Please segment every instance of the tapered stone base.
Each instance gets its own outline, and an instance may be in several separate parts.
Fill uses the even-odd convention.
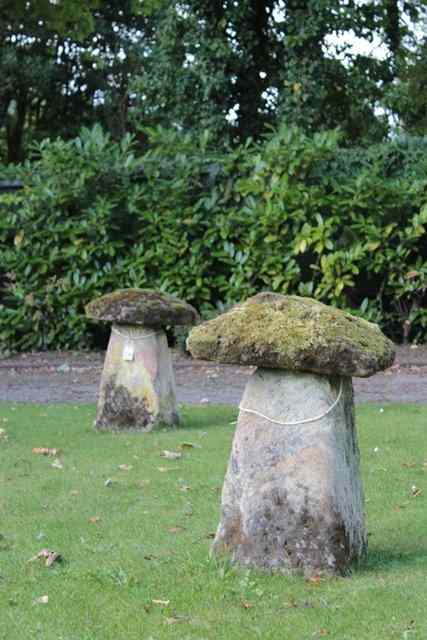
[[[165,333],[161,330],[155,331],[147,328],[115,325],[111,334],[102,375],[95,425],[96,429],[113,430],[131,430],[150,431],[158,426],[175,426],[179,421],[176,401],[175,382],[170,354]]]
[[[316,574],[332,574],[344,571],[352,560],[361,557],[367,549],[363,507],[363,492],[359,469],[359,457],[354,420],[353,388],[350,378],[333,378],[314,374],[263,369],[258,369],[249,379],[240,407],[254,410],[282,422],[296,422],[322,415],[333,404],[342,385],[341,401],[326,416],[313,422],[291,426],[283,426],[241,409],[222,494],[221,519],[213,545],[213,552],[218,555],[229,553],[232,561],[242,565],[286,573],[301,572],[308,576]]]

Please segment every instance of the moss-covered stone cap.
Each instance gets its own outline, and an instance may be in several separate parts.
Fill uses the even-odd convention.
[[[314,372],[319,374],[367,377],[390,366],[393,362],[395,353],[393,344],[381,331],[377,325],[309,298],[268,293],[261,293],[233,307],[230,311],[192,329],[187,342],[188,349],[194,357],[225,363]]]
[[[85,308],[86,315],[91,319],[123,324],[143,325],[149,327],[160,327],[168,325],[191,325],[198,319],[198,313],[191,305],[171,295],[150,290],[132,288],[134,289],[122,289],[98,298],[89,303]]]

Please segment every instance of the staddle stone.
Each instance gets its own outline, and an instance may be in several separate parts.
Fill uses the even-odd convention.
[[[269,292],[265,292],[247,299],[244,303],[235,305],[231,310],[194,328],[191,332],[187,342],[188,348],[194,357],[223,363],[251,365],[269,368],[314,372],[323,375],[337,375],[367,377],[390,366],[394,358],[394,345],[381,331],[377,325],[310,298],[295,296],[286,296]]]
[[[105,360],[101,382],[95,426],[99,429],[112,429],[149,431],[156,427],[176,425],[179,421],[177,408],[174,375],[164,327],[194,323],[198,317],[196,310],[188,303],[166,293],[134,288],[117,290],[94,300],[86,306],[85,310],[88,317],[93,320],[114,323]]]
[[[165,331],[122,325],[113,325],[102,375],[95,426],[99,429],[106,429],[150,431],[156,426],[174,426],[179,422],[176,401],[175,381]]]
[[[167,293],[154,291],[148,289],[130,288],[117,290],[111,293],[102,296],[92,301],[85,307],[86,315],[92,319],[121,324],[135,325],[158,328],[166,326],[185,325],[191,325],[198,319],[197,311],[189,304]]]
[[[245,566],[288,573],[301,572],[308,576],[316,574],[333,574],[344,571],[351,561],[362,557],[366,548],[366,536],[363,506],[363,492],[359,466],[359,454],[355,429],[352,378],[260,368],[249,379],[243,398],[222,495],[221,516],[213,547],[215,555],[230,554],[231,560]],[[299,424],[278,425],[274,421]]]

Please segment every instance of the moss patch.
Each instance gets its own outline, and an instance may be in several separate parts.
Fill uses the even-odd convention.
[[[125,289],[112,292],[94,300],[85,307],[85,312],[90,319],[126,324],[135,324],[150,327],[160,327],[168,325],[189,325],[194,324],[198,317],[196,310],[184,301],[167,294],[144,289]]]
[[[390,366],[394,359],[394,347],[391,341],[383,335],[378,326],[312,299],[294,296],[286,296],[270,293],[263,293],[248,299],[245,303],[236,306],[228,312],[193,329],[188,340],[188,347],[193,357],[233,364],[243,364],[274,368],[307,371],[329,375],[342,375],[366,377]]]

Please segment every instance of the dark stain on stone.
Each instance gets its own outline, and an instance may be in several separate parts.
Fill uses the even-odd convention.
[[[227,527],[222,531],[220,536],[214,541],[213,550],[216,554],[223,554],[228,552],[232,552],[237,548],[244,546],[247,542],[247,538],[243,535],[241,513],[236,513],[227,519]]]
[[[107,382],[104,388],[104,396],[101,410],[97,416],[95,424],[96,428],[101,429],[110,429],[127,430],[132,429],[136,430],[149,431],[154,420],[143,399],[133,397],[123,385],[117,385],[114,378]]]
[[[272,492],[272,501],[275,506],[283,506],[285,502],[285,501],[284,497],[279,489],[275,488]]]
[[[336,551],[335,558],[337,570],[341,572],[346,568],[353,555],[351,550],[347,533],[343,523],[335,526],[335,529],[332,533],[332,543]]]
[[[234,474],[238,474],[239,470],[239,464],[238,466],[237,456],[233,455],[231,457],[231,462],[232,470]]]
[[[361,557],[366,547],[360,548],[360,541],[350,544],[349,536],[344,523],[338,514],[333,514],[326,518],[320,513],[314,518],[312,506],[307,499],[301,509],[297,513],[289,507],[286,492],[276,490],[265,496],[261,511],[252,515],[250,520],[244,521],[242,514],[222,519],[223,527],[214,547],[214,551],[230,552],[233,560],[245,566],[255,566],[269,571],[290,572],[302,572],[307,575],[322,573],[336,574],[345,573],[350,562]]]

